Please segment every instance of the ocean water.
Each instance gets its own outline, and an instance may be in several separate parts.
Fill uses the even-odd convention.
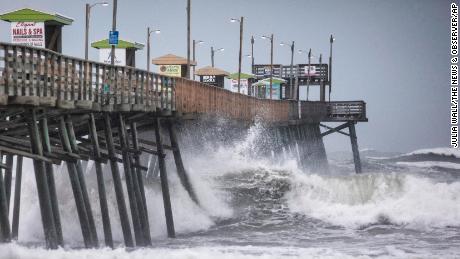
[[[228,258],[460,258],[460,171],[456,162],[456,151],[444,153],[439,150],[425,151],[424,161],[412,154],[381,159],[385,155],[376,151],[362,151],[364,174],[354,175],[351,153],[329,154],[330,171],[326,172],[313,172],[302,170],[293,155],[285,152],[278,157],[257,157],[252,154],[262,131],[256,127],[241,140],[223,145],[217,145],[204,141],[200,150],[183,148],[184,161],[201,205],[194,204],[180,184],[170,160],[168,164],[172,203],[177,239],[167,239],[161,192],[156,178],[146,181],[146,192],[153,245],[148,248],[127,249],[123,247],[123,241],[110,174],[106,175],[111,222],[116,248],[84,249],[74,202],[65,166],[55,167],[57,189],[64,235],[65,247],[52,251],[44,249],[43,235],[31,161],[25,161],[23,181],[19,241],[0,245],[0,258],[41,258],[45,259],[84,258],[113,259],[134,258],[185,258],[189,259]],[[94,173],[90,162],[87,166],[86,176],[100,241],[103,242],[102,224]],[[181,144],[187,145],[186,138]]]

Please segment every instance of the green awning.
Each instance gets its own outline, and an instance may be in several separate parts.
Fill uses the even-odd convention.
[[[57,13],[48,13],[28,8],[21,9],[6,13],[0,15],[0,19],[5,21],[12,22],[45,22],[53,24],[62,25],[68,25],[72,24],[73,20],[71,18],[61,15]]]
[[[241,73],[240,78],[243,79],[254,79],[256,78],[255,75],[251,74],[243,73]],[[238,73],[236,72],[237,73],[233,73],[228,76],[227,77],[227,78],[237,80],[238,78]]]
[[[132,48],[139,50],[139,49],[143,49],[144,46],[145,45],[137,42],[131,42],[119,39],[118,44],[116,47],[117,48],[125,49]],[[109,43],[108,39],[103,39],[105,40],[102,40],[91,43],[91,47],[98,49],[102,49],[111,48],[111,46]]]
[[[259,81],[253,84],[253,86],[265,86],[270,84],[270,78],[266,78],[264,79]],[[279,84],[286,83],[286,80],[279,78],[274,77],[272,80],[272,83],[275,84]]]

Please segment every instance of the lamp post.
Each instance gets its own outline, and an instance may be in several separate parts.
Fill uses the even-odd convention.
[[[187,0],[187,39],[187,74],[186,72],[187,79],[190,79],[190,25],[191,7],[191,0]]]
[[[116,31],[116,23],[117,5],[117,0],[113,0],[113,12],[112,27],[112,31]],[[115,63],[115,45],[112,45],[111,48],[111,65],[113,66]]]
[[[330,48],[329,65],[329,97],[329,103],[330,101],[331,92],[332,84],[332,46],[335,39],[331,33],[330,38]]]
[[[90,14],[91,8],[97,5],[108,6],[108,3],[106,2],[96,2],[98,3],[90,4],[86,4],[85,12],[86,14],[86,18],[85,37],[85,60],[88,60],[88,54],[89,36],[89,30]]]
[[[243,30],[244,18],[243,16],[239,19],[232,18],[231,21],[232,22],[239,22],[240,24],[240,32],[239,51],[239,56],[238,75],[238,93],[240,93],[240,87],[241,83],[240,82],[241,76],[241,72],[242,54],[242,48],[243,34]]]
[[[287,44],[283,42],[280,43],[281,46],[290,46],[291,52],[291,56],[290,73],[290,86],[291,98],[294,99],[293,79],[293,71],[294,53],[295,43],[296,42],[292,41],[292,44]]]
[[[213,68],[214,66],[214,56],[216,51],[224,51],[224,48],[220,48],[215,50],[211,45],[211,63]]]
[[[195,41],[197,40],[193,40],[193,62],[195,62],[196,61],[195,56],[195,49],[197,44],[202,44],[205,42],[201,40]],[[193,80],[195,80],[195,66],[193,66]]]
[[[272,99],[272,94],[273,76],[273,46],[274,36],[272,33],[271,36],[263,36],[260,38],[265,39],[270,39],[271,48],[270,55],[270,99]]]
[[[251,66],[251,71],[253,75],[255,73],[254,68],[254,45],[255,39],[254,41],[254,36],[251,36],[251,57],[252,61]]]
[[[150,27],[147,27],[147,72],[150,72],[150,37],[152,33],[159,34],[162,32],[159,30],[151,30]]]

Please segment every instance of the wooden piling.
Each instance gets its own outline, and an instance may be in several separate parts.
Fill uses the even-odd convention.
[[[199,205],[199,201],[198,200],[195,192],[189,180],[189,178],[185,169],[181,155],[180,148],[178,144],[176,132],[175,127],[172,120],[168,119],[166,123],[168,128],[172,150],[176,167],[177,172],[181,183],[188,193],[191,198],[195,203]]]
[[[46,242],[48,248],[53,249],[57,249],[58,245],[58,240],[55,226],[54,221],[54,215],[51,204],[50,199],[50,194],[46,174],[44,161],[34,160],[34,168],[37,188],[42,221],[43,225],[45,238]],[[29,133],[31,141],[32,153],[43,156],[43,148],[37,123],[37,117],[35,109],[31,109],[29,113],[31,117],[29,119]]]
[[[16,163],[16,172],[15,183],[15,187],[14,191],[15,191],[13,208],[12,229],[12,238],[16,240],[18,239],[19,220],[20,212],[20,201],[21,193],[22,173],[22,169],[23,157],[21,156],[17,156]]]
[[[165,155],[163,149],[160,131],[160,122],[158,117],[154,117],[154,123],[155,137],[156,139],[158,156],[160,173],[160,177],[164,207],[166,222],[167,227],[168,237],[173,238],[175,237],[175,234],[173,216],[171,206],[170,196],[167,175],[165,160]]]
[[[96,228],[92,211],[88,193],[87,191],[85,179],[80,160],[75,163],[77,173],[78,181],[79,182],[85,208],[89,224],[92,243],[94,247],[98,247],[98,240]],[[70,115],[69,114],[65,116],[65,122],[70,143],[72,153],[79,154],[78,146],[76,142],[76,138],[73,127],[73,123]]]
[[[144,232],[144,237],[147,244],[151,244],[151,239],[149,222],[147,206],[145,194],[144,183],[142,172],[139,167],[135,167],[137,168],[133,171],[137,179],[143,207],[143,212],[145,220],[143,228]],[[132,139],[133,147],[136,151],[139,151],[139,143],[138,138],[137,127],[136,122],[131,122],[130,126]],[[137,153],[134,154],[134,161],[136,165],[140,166],[141,162],[140,155]]]
[[[354,161],[355,171],[357,174],[362,173],[362,169],[360,157],[359,152],[355,127],[355,122],[351,122],[349,123],[349,127],[350,139],[352,148],[353,156]]]
[[[8,214],[7,198],[6,193],[3,175],[0,169],[0,227],[1,233],[0,238],[0,242],[9,242],[11,239],[10,226]]]
[[[85,247],[89,248],[94,246],[93,242],[84,200],[79,179],[77,172],[76,165],[74,162],[67,161],[66,163],[70,181],[74,197],[76,204],[77,212],[79,220],[81,227]],[[62,116],[59,120],[59,134],[61,139],[61,143],[63,148],[66,152],[72,153],[72,150],[64,119]]]
[[[54,222],[56,230],[58,245],[62,246],[64,245],[63,238],[61,222],[59,212],[58,202],[57,197],[54,176],[54,172],[53,167],[50,162],[45,163],[46,172],[46,176],[49,189],[50,196],[50,200],[53,212]],[[46,117],[43,117],[40,121],[42,141],[44,152],[51,153],[51,146],[49,138],[48,123]]]
[[[134,184],[133,176],[129,152],[128,153],[129,146],[127,142],[126,129],[123,115],[120,113],[118,114],[119,124],[118,128],[119,132],[119,138],[122,154],[124,171],[126,186],[128,194],[128,198],[130,206],[132,220],[136,243],[137,245],[144,246],[145,244],[144,235],[142,230],[141,219],[143,213],[140,213],[138,201]]]
[[[98,138],[95,121],[93,113],[90,113],[89,126],[89,131],[92,144],[93,148],[93,153],[95,157],[95,165],[97,181],[100,206],[104,233],[105,245],[109,247],[113,248],[113,241],[110,220],[107,201],[106,194],[103,172],[100,160],[101,158],[100,148]]]
[[[7,205],[8,211],[10,211],[10,201],[11,193],[12,175],[13,159],[13,155],[11,154],[6,154],[6,167],[4,179],[5,188]]]
[[[117,163],[115,149],[113,139],[113,135],[111,125],[111,121],[109,113],[104,113],[104,118],[106,143],[108,152],[110,158],[110,162],[114,187],[121,224],[125,245],[127,247],[134,247],[134,243],[133,240],[126,207],[120,175],[119,170]]]

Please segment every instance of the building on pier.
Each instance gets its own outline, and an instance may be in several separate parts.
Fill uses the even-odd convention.
[[[6,21],[11,23],[11,36],[12,42],[10,43],[49,49],[61,53],[62,51],[62,27],[66,25],[72,25],[73,19],[57,13],[51,13],[28,8],[25,8],[1,14],[0,15],[0,20]]]
[[[225,77],[229,75],[229,73],[223,70],[214,67],[208,66],[196,70],[196,71],[195,75],[199,76],[199,81],[203,83],[222,88],[226,87],[225,86]]]
[[[173,54],[168,54],[155,58],[154,58],[151,63],[158,66],[158,73],[162,75],[176,77],[180,77],[187,78],[187,63],[188,63],[187,59]],[[197,62],[190,59],[190,66],[196,66]]]
[[[115,47],[115,65],[135,67],[136,60],[135,55],[136,51],[143,50],[144,44],[136,42],[132,42],[120,39],[119,39],[118,43]],[[108,39],[105,39],[97,41],[91,43],[91,47],[95,48],[99,50],[99,61],[107,64],[111,64],[111,51],[112,45],[110,45]]]

